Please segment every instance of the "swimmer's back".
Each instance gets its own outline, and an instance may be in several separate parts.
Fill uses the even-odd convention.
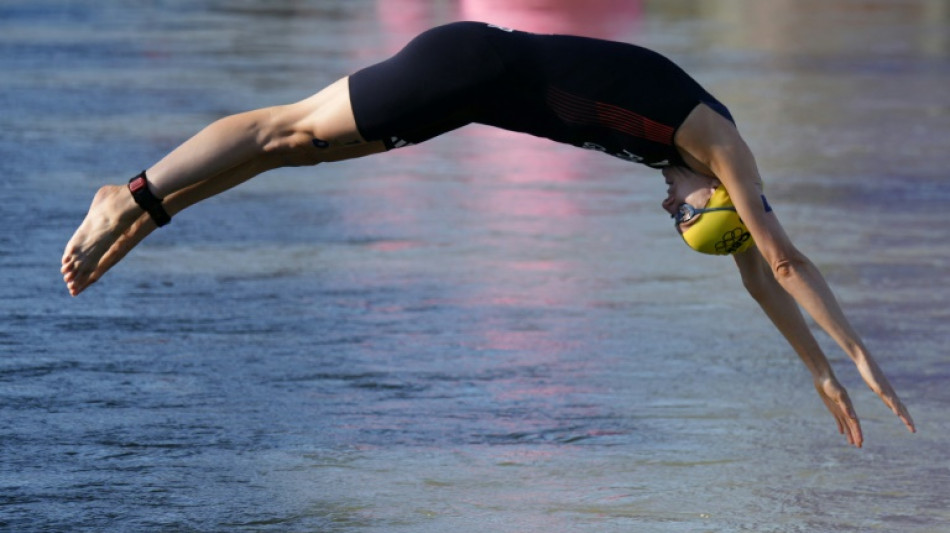
[[[678,66],[656,52],[630,44],[576,36],[531,34],[474,22],[460,22],[434,28],[418,36],[394,57],[350,76],[351,98],[360,131],[367,140],[383,140],[390,147],[417,143],[472,122],[482,123],[587,148],[591,148],[653,166],[682,163],[673,143],[673,133],[697,104],[704,102],[729,118],[728,111]]]

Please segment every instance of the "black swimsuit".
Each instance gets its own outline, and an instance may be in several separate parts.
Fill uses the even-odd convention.
[[[461,22],[438,27],[421,34],[390,59],[359,71],[350,77],[350,95],[358,129],[366,141],[382,140],[389,149],[418,143],[473,122],[529,134],[605,153],[655,167],[684,164],[672,141],[676,131],[691,111],[702,102],[732,121],[729,111],[678,66],[655,52],[634,45],[582,37],[531,34],[473,22]]]

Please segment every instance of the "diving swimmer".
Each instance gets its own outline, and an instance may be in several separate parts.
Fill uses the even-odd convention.
[[[733,256],[746,289],[799,356],[811,374],[816,391],[850,444],[860,447],[864,437],[852,403],[807,324],[802,310],[832,337],[855,365],[864,381],[913,433],[916,429],[911,416],[840,307],[819,270],[792,243],[764,195],[759,170],[728,109],[674,63],[658,53],[631,44],[565,35],[538,35],[476,22],[460,22],[434,28],[419,35],[395,56],[343,78],[301,102],[253,110],[217,120],[124,184],[103,186],[97,193],[85,218],[65,247],[61,270],[69,292],[76,297],[107,272],[149,234],[189,206],[274,168],[347,160],[414,145],[474,122],[536,136],[599,152],[661,170],[668,188],[662,207],[670,214],[682,241],[701,253]]]

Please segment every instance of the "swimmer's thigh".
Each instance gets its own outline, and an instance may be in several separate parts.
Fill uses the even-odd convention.
[[[486,32],[495,31],[480,23],[462,22],[439,27],[421,34],[392,58],[359,71],[350,77],[350,96],[358,132],[367,140],[382,140],[389,148],[422,142],[476,120],[488,94],[493,92],[504,71],[504,65],[486,37]]]
[[[309,98],[293,104],[274,108],[270,128],[275,150],[284,153],[280,156],[284,165],[306,165],[348,159],[385,151],[385,146],[379,142],[368,142],[362,137],[357,129],[349,94],[349,78],[342,78]]]

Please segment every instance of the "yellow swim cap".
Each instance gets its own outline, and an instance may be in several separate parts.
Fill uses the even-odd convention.
[[[727,192],[723,186],[719,184],[704,209],[727,208],[709,212],[703,212],[697,220],[680,235],[692,249],[702,253],[718,255],[727,255],[745,251],[754,244],[751,234],[736,212]]]

